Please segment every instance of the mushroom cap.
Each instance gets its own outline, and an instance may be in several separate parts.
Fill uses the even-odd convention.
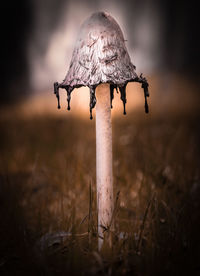
[[[60,85],[62,87],[69,87],[73,88],[83,86],[90,86],[88,87],[96,86],[101,83],[109,83],[115,85],[122,86],[126,84],[127,82],[132,81],[138,77],[135,71],[135,67],[132,63],[125,45],[125,42],[122,31],[116,21],[107,12],[98,12],[91,15],[82,25],[79,32],[69,69],[69,70],[64,80]]]
[[[106,12],[98,12],[91,15],[82,25],[80,29],[75,48],[73,52],[72,58],[68,72],[62,83],[54,82],[54,92],[58,101],[58,108],[60,108],[59,88],[64,88],[67,92],[67,99],[68,105],[67,109],[70,110],[71,93],[74,88],[78,88],[82,86],[88,86],[90,89],[90,117],[92,120],[92,110],[95,106],[96,102],[95,90],[97,85],[101,83],[110,83],[110,91],[111,109],[112,107],[112,101],[114,97],[114,89],[119,90],[121,94],[121,100],[123,101],[124,109],[124,114],[126,114],[125,106],[127,101],[126,98],[126,86],[128,82],[137,82],[141,83],[144,90],[145,102],[145,112],[148,113],[147,97],[149,96],[147,79],[141,75],[138,77],[135,71],[136,68],[131,61],[125,45],[125,41],[121,30],[116,21]]]

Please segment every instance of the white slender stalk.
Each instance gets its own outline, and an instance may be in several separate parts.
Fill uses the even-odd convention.
[[[98,236],[99,234],[98,246],[99,250],[102,248],[105,228],[110,227],[113,211],[114,204],[113,203],[113,185],[112,162],[112,133],[111,118],[110,95],[110,84],[102,84],[96,87],[96,93],[97,100],[96,107],[96,168],[97,190],[97,199],[98,221]]]

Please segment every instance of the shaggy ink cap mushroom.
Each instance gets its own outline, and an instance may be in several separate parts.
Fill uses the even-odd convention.
[[[124,109],[124,114],[126,114],[125,104],[126,106],[126,87],[128,82],[137,82],[141,83],[144,90],[145,104],[145,112],[148,113],[147,97],[149,96],[147,79],[142,76],[142,74],[138,77],[135,71],[136,67],[132,63],[125,45],[125,42],[122,31],[116,21],[107,12],[98,12],[91,15],[82,25],[79,32],[78,37],[68,72],[62,83],[54,82],[54,92],[56,95],[58,102],[58,108],[60,108],[59,93],[59,88],[65,88],[67,92],[68,111],[70,107],[71,94],[74,88],[78,88],[82,86],[88,86],[90,90],[90,119],[92,119],[92,110],[96,104],[95,88],[102,83],[110,83],[110,89],[111,109],[112,107],[112,101],[114,97],[114,89],[119,90],[121,94],[121,100],[123,101]]]

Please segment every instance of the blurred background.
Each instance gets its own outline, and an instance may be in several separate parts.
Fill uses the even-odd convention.
[[[198,19],[197,10],[192,2],[184,1],[160,0],[127,0],[123,1],[117,0],[82,0],[31,0],[27,1],[23,0],[18,3],[4,0],[1,12],[6,18],[2,16],[3,36],[1,66],[2,74],[0,104],[8,104],[36,94],[43,95],[52,91],[53,82],[63,80],[67,72],[76,38],[80,25],[92,12],[105,10],[114,17],[121,27],[127,42],[127,46],[132,62],[136,66],[138,75],[143,72],[145,76],[155,78],[160,90],[160,95],[166,99],[171,90],[177,90],[176,81],[180,81],[180,90],[182,90],[181,84],[187,79],[192,91],[198,82],[199,70],[199,40],[197,34]],[[50,103],[52,98],[46,95],[44,108]],[[193,97],[191,91],[187,91],[188,98]],[[178,79],[181,75],[182,80]]]
[[[81,275],[114,275],[199,275],[200,243],[199,228],[200,214],[200,148],[199,105],[200,101],[199,80],[199,48],[198,27],[199,11],[192,1],[150,0],[22,0],[18,1],[1,1],[1,47],[0,143],[0,275]],[[67,112],[66,92],[60,88],[61,100],[61,110],[57,110],[57,103],[53,90],[53,83],[62,81],[67,72],[79,28],[83,21],[94,11],[105,11],[111,14],[119,24],[123,32],[129,54],[138,74],[143,73],[149,83],[150,98],[148,98],[150,113],[145,115],[143,91],[138,83],[127,84],[127,115],[123,117],[123,105],[118,94],[115,93],[112,112],[113,142],[113,178],[115,199],[119,190],[121,194],[116,202],[115,233],[115,242],[113,248],[104,255],[97,252],[95,184],[95,120],[89,121],[89,88],[75,89],[72,94],[71,111]],[[66,239],[60,239],[63,234]]]

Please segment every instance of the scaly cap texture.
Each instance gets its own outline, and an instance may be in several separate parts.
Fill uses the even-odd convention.
[[[146,97],[149,96],[148,91],[148,83],[142,76],[138,77],[135,71],[136,67],[132,63],[129,56],[121,29],[115,20],[108,14],[104,12],[97,12],[87,19],[82,25],[80,29],[75,48],[73,52],[72,58],[68,72],[62,83],[54,82],[54,93],[56,94],[58,101],[58,108],[60,108],[59,97],[59,88],[65,88],[67,92],[68,110],[70,110],[70,105],[71,93],[74,88],[78,88],[82,86],[88,86],[90,89],[90,117],[92,120],[92,110],[95,106],[96,102],[95,91],[96,86],[102,83],[110,83],[111,108],[112,106],[112,101],[114,97],[114,89],[119,90],[121,94],[121,99],[124,105],[124,114],[126,114],[125,108],[126,100],[126,86],[128,82],[133,82],[133,81],[142,83],[142,87],[144,88],[145,100],[145,111],[148,112],[148,107]]]

